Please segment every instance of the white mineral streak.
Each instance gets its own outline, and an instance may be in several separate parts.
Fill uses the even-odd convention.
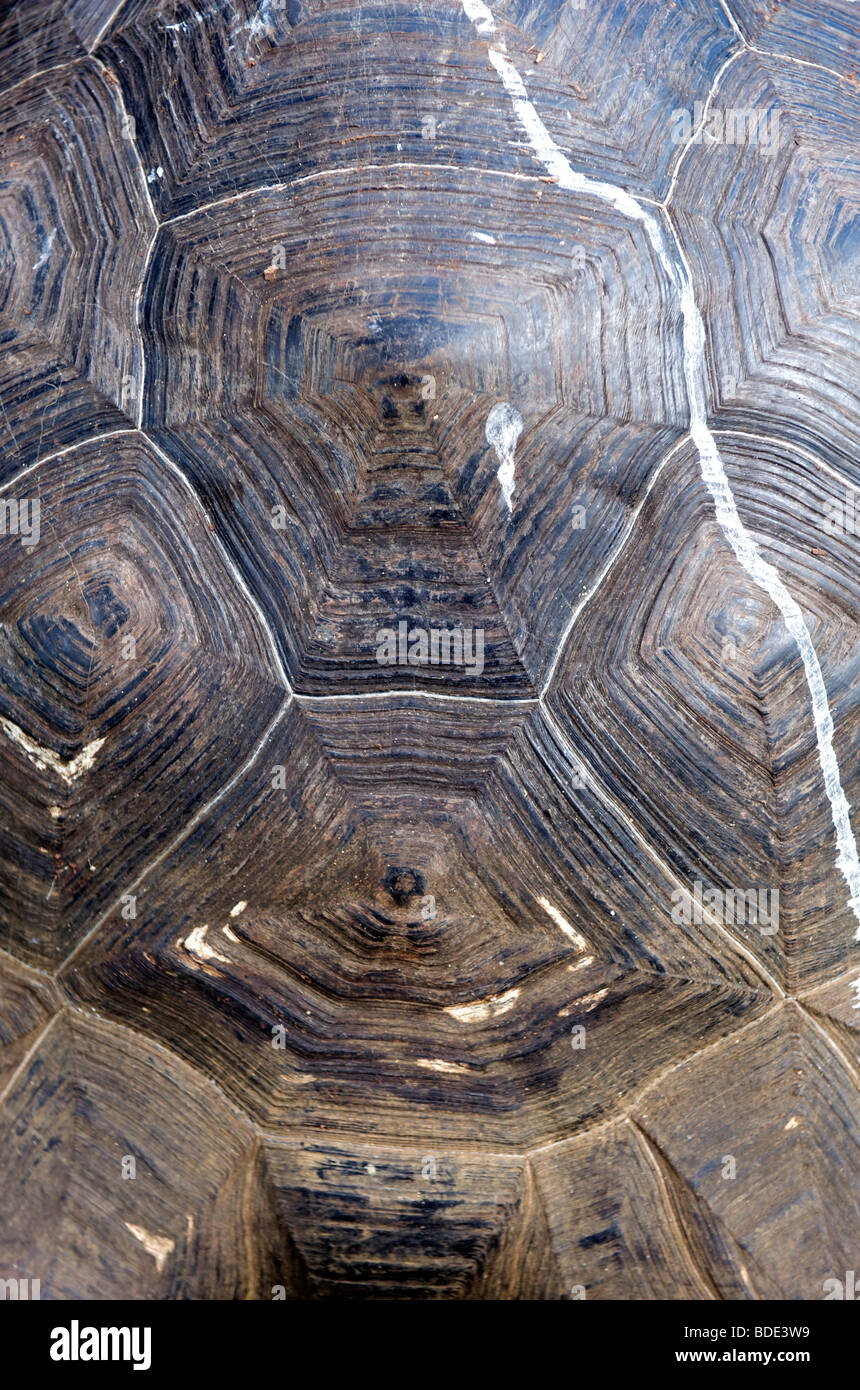
[[[207,943],[206,938],[208,930],[208,924],[193,930],[183,942],[185,949],[191,954],[204,961],[218,961],[229,965],[229,960],[218,952]]]
[[[274,38],[276,33],[276,20],[273,10],[273,0],[263,0],[257,13],[252,16],[250,20],[245,26],[249,39],[257,39],[261,37]]]
[[[172,1238],[152,1234],[140,1226],[125,1222],[126,1227],[133,1236],[143,1245],[147,1252],[155,1259],[157,1270],[161,1272],[168,1256],[174,1250],[175,1242]]]
[[[42,253],[38,260],[33,265],[31,269],[35,271],[40,269],[49,262],[52,247],[56,237],[56,229],[52,229],[44,243]]]
[[[494,32],[495,28],[495,23],[493,15],[483,0],[463,0],[463,8],[468,18],[474,23],[478,33],[485,36]]]
[[[836,835],[837,864],[848,886],[850,908],[860,924],[860,861],[833,744],[834,728],[821,667],[801,610],[773,566],[765,560],[741,520],[714,437],[707,424],[704,355],[705,341],[704,326],[694,295],[689,269],[680,251],[677,265],[670,255],[659,223],[626,191],[576,172],[552,139],[527,94],[522,78],[504,49],[503,40],[489,50],[489,59],[501,78],[535,155],[562,188],[601,199],[629,218],[642,223],[652,247],[679,297],[683,320],[684,374],[689,398],[691,438],[699,454],[702,478],[714,502],[717,519],[741,566],[775,603],[801,655],[809,688],[820,763]],[[483,35],[496,31],[491,13],[475,0],[463,0],[464,10]],[[854,939],[860,940],[859,924]],[[860,984],[858,980],[858,1007],[860,1003]]]
[[[523,428],[523,421],[518,412],[508,403],[502,402],[492,408],[487,418],[485,429],[486,440],[493,447],[500,462],[497,475],[502,491],[502,495],[509,511],[513,511],[513,495],[515,487],[515,463],[514,456],[517,442]]]
[[[588,944],[582,936],[546,898],[542,896],[537,899],[545,911],[568,938],[573,941],[577,949],[584,952],[588,949]]]
[[[0,725],[9,739],[17,744],[24,752],[30,761],[41,771],[50,770],[58,774],[69,786],[85,772],[92,768],[97,753],[105,742],[104,738],[97,739],[88,744],[71,760],[65,761],[56,753],[40,745],[10,720],[0,715]]]
[[[505,1014],[513,1007],[520,994],[519,988],[514,988],[501,995],[494,996],[465,1005],[446,1007],[444,1011],[450,1016],[461,1022],[473,1023],[485,1021],[489,1018]]]
[[[609,993],[608,986],[598,991],[584,995],[577,999],[570,1005],[558,1011],[558,1017],[567,1017],[573,1014],[586,1013],[592,1011]]]
[[[470,1068],[463,1064],[450,1062],[442,1059],[417,1059],[416,1065],[423,1068],[449,1074],[469,1074]]]

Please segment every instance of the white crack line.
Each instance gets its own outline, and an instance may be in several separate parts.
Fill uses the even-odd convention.
[[[489,59],[502,81],[536,157],[563,189],[599,198],[633,220],[641,223],[656,255],[678,295],[683,321],[684,374],[689,400],[691,437],[699,455],[702,477],[714,503],[716,517],[739,563],[776,605],[802,657],[810,697],[819,758],[836,836],[837,864],[848,886],[850,908],[859,922],[854,939],[860,941],[860,859],[850,820],[850,807],[841,784],[840,772],[833,744],[834,727],[822,671],[800,607],[783,582],[776,568],[765,560],[743,524],[714,438],[707,423],[705,380],[705,327],[693,293],[692,277],[668,211],[664,210],[677,249],[677,265],[670,254],[660,225],[627,191],[576,172],[553,140],[529,97],[521,76],[508,55],[503,37],[497,35],[494,17],[482,0],[462,0],[464,10],[482,37],[493,36],[495,45],[488,48]]]
[[[745,45],[734,50],[723,63],[716,74],[703,106],[700,120],[695,126],[680,152],[671,173],[669,190],[659,206],[666,208],[673,198],[682,166],[690,150],[704,129],[711,110],[711,106],[724,75],[729,67],[748,50]]]
[[[153,228],[141,270],[141,277],[135,292],[133,311],[133,330],[137,332],[141,366],[139,393],[135,414],[138,429],[142,428],[146,371],[146,344],[140,316],[142,296],[153,251],[158,235],[160,224],[140,151],[133,133],[134,128],[121,86],[114,72],[93,53],[100,40],[101,34],[90,52],[106,83],[114,93],[119,114],[122,136],[133,152],[133,160],[143,194],[147,202]],[[124,390],[118,407],[131,418],[131,412],[126,410]],[[104,34],[111,20],[100,33]],[[118,12],[119,6],[112,17]]]

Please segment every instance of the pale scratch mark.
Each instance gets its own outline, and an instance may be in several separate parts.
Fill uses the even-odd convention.
[[[501,995],[493,996],[465,1005],[445,1007],[444,1012],[461,1022],[473,1023],[504,1015],[512,1009],[521,992],[519,988],[514,988]]]
[[[7,718],[0,716],[0,725],[8,738],[22,749],[30,761],[41,771],[51,770],[57,774],[70,786],[85,772],[90,770],[94,764],[96,755],[105,742],[105,738],[96,739],[89,743],[72,759],[64,760],[52,750],[43,747]]]
[[[284,701],[248,758],[211,799],[196,811],[176,837],[169,841],[141,871],[126,889],[125,893],[133,893],[146,878],[193,833],[196,828],[229,794],[232,789],[252,768],[291,705],[293,697],[290,693]],[[68,971],[72,961],[84,951],[93,937],[101,928],[122,898],[120,894],[105,910],[79,941],[66,958],[63,969]]]
[[[230,964],[229,958],[223,956],[207,943],[205,938],[208,931],[208,924],[194,929],[182,943],[186,951],[203,961],[216,961],[226,964]]]
[[[50,258],[51,252],[57,233],[56,228],[53,228],[43,243],[42,252],[38,260],[32,266],[32,271],[37,271],[47,264]]]
[[[566,1017],[573,1013],[578,1014],[591,1012],[605,998],[609,991],[607,987],[595,992],[587,994],[573,1001],[573,1003],[558,1012],[558,1017]]]
[[[523,420],[517,411],[507,402],[500,402],[492,408],[487,418],[485,429],[485,436],[488,443],[494,448],[500,464],[497,474],[503,497],[509,512],[513,512],[513,496],[515,488],[515,453],[516,445],[523,428]]]
[[[588,950],[588,943],[582,936],[546,898],[542,896],[538,898],[539,904],[566,936],[574,943],[578,950],[584,952]]]
[[[161,1273],[168,1257],[173,1251],[175,1247],[175,1242],[171,1237],[153,1235],[144,1228],[125,1221],[125,1226],[134,1237],[143,1245],[146,1250],[155,1260],[157,1271]]]
[[[422,1059],[416,1061],[416,1066],[426,1069],[448,1074],[470,1074],[470,1068],[463,1064],[451,1062],[441,1059]]]

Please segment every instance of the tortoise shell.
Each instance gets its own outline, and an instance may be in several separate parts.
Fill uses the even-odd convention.
[[[2,17],[0,647],[0,1277],[37,1279],[52,1298],[816,1299],[859,1258],[858,1053],[860,874],[857,849],[860,218],[858,18],[851,0],[631,0],[125,0],[19,0]]]

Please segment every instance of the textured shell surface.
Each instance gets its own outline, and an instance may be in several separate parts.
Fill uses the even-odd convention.
[[[845,0],[19,0],[0,9],[0,1280],[35,1280],[50,1299],[814,1300],[860,1265],[860,113],[860,13]]]

